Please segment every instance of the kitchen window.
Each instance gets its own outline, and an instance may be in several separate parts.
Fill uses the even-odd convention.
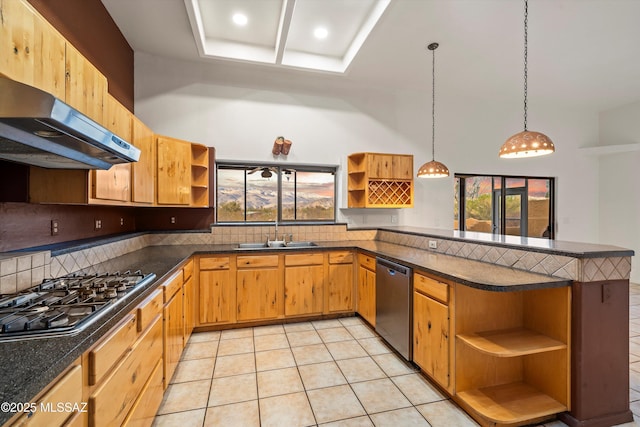
[[[454,229],[465,231],[475,231],[488,233],[553,239],[555,235],[555,191],[555,179],[547,177],[507,176],[459,174],[455,173],[454,212]]]
[[[278,222],[295,223],[305,222],[322,223],[335,223],[336,187],[336,166],[265,164],[253,164],[229,162],[218,162],[216,166],[216,223],[243,223]]]

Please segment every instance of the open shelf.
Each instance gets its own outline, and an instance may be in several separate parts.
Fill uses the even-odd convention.
[[[539,333],[523,328],[472,333],[456,335],[460,340],[479,351],[497,357],[514,357],[557,350],[566,349],[567,345],[559,341]]]
[[[191,144],[191,206],[202,207],[208,207],[209,203],[209,150],[206,146],[198,144]]]
[[[559,402],[528,384],[519,382],[457,392],[457,397],[464,403],[470,407],[484,418],[498,424],[514,424],[542,418],[566,411],[567,407]]]

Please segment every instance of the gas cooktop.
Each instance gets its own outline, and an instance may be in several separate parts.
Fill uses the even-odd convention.
[[[133,272],[127,271],[123,273],[85,274],[73,274],[54,279],[47,279],[40,284],[29,289],[10,295],[0,295],[0,341],[26,339],[30,338],[75,335],[116,306],[121,301],[143,289],[145,285],[155,278],[155,274],[143,274],[139,271]]]

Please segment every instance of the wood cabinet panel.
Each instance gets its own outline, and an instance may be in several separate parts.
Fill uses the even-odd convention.
[[[123,423],[123,427],[150,427],[153,423],[155,417],[163,398],[163,365],[161,359],[156,365],[148,381],[143,388],[138,398],[131,409],[129,414]]]
[[[75,365],[46,392],[36,403],[38,410],[29,415],[25,414],[14,423],[12,427],[24,426],[35,427],[46,427],[63,425],[71,416],[82,415],[77,413],[75,415],[58,407],[59,402],[63,404],[67,402],[80,405],[82,401],[82,365]],[[41,410],[42,407],[51,408],[50,411]]]
[[[185,281],[183,288],[183,313],[184,321],[183,344],[183,348],[188,341],[193,331],[195,324],[195,306],[196,302],[195,297],[195,286],[193,277],[191,277]]]
[[[66,103],[72,106],[98,123],[104,123],[104,99],[107,92],[107,82],[106,77],[99,72],[97,68],[90,63],[80,52],[69,43],[67,43],[65,61],[66,65],[65,70],[66,81],[65,90],[65,95]]]
[[[163,289],[164,301],[166,303],[182,288],[183,282],[183,270],[181,269],[174,273],[170,278],[166,280],[162,286]]]
[[[282,287],[281,271],[277,268],[261,268],[257,269],[237,270],[237,277],[236,287],[237,297],[237,320],[241,321],[271,319],[279,317],[279,297],[280,293],[278,289]]]
[[[376,308],[376,273],[359,265],[358,270],[358,281],[357,292],[358,298],[357,311],[363,318],[373,326],[375,326]]]
[[[393,178],[393,156],[389,154],[370,154],[367,159],[367,168],[369,177],[373,178],[388,179]]]
[[[230,323],[235,321],[236,303],[235,305],[236,285],[232,272],[228,269],[216,270],[200,271],[199,280],[199,325],[207,324]]]
[[[287,266],[285,272],[285,285],[284,308],[285,316],[294,316],[301,315],[318,314],[322,313],[323,309],[324,269],[323,265],[309,265],[307,266]],[[322,256],[323,254],[316,254]]]
[[[103,384],[96,389],[89,399],[89,424],[95,427],[121,425],[143,388],[157,363],[162,357],[162,323],[159,316],[153,324],[138,340],[128,355],[117,367]]]
[[[394,179],[400,179],[413,180],[413,156],[405,155],[394,155],[392,159],[392,175]]]
[[[376,260],[375,256],[366,255],[366,254],[359,253],[358,256],[358,261],[359,265],[370,270],[375,271],[376,267]]]
[[[0,0],[0,55],[0,73],[10,78],[38,88],[52,94],[56,97],[65,100],[65,50],[66,42],[64,38],[24,0]]]
[[[157,203],[165,205],[189,205],[191,201],[191,143],[173,138],[162,136],[156,136],[157,146]]]
[[[212,270],[225,269],[229,269],[230,265],[230,258],[227,256],[223,257],[206,257],[200,258],[199,262],[199,266],[200,270]]]
[[[167,388],[175,371],[184,347],[183,295],[183,292],[177,292],[165,306],[163,312],[163,340],[164,380],[164,387]]]
[[[237,268],[260,267],[277,267],[279,264],[279,255],[258,255],[254,256],[237,256]]]
[[[113,165],[109,170],[95,170],[91,171],[92,181],[92,197],[97,199],[112,200],[124,202],[129,202],[131,199],[131,163]],[[105,119],[104,122],[105,127],[118,136],[128,142],[132,141],[132,114],[113,97],[107,93],[104,98],[105,107],[104,112]]]
[[[324,255],[321,253],[314,253],[312,254],[308,253],[303,254],[293,254],[285,255],[285,266],[291,266],[314,265],[322,265],[324,260]]]
[[[194,268],[194,263],[193,259],[190,259],[184,264],[183,269],[183,279],[185,282],[192,276]]]
[[[414,315],[413,336],[413,360],[430,376],[446,389],[449,385],[449,315],[447,306],[418,292],[413,293],[413,311]]]
[[[448,289],[449,287],[447,284],[421,274],[415,272],[414,277],[414,290],[422,293],[434,299],[446,304],[449,299]]]
[[[348,264],[329,264],[328,271],[327,289],[328,295],[328,312],[354,311],[353,300],[354,277],[353,264]]]
[[[162,314],[163,304],[163,292],[161,289],[157,289],[141,303],[136,310],[137,326],[137,331],[140,332],[146,329],[151,323],[156,316]]]
[[[339,251],[335,252],[329,252],[329,264],[339,264],[352,263],[354,260],[354,253],[350,251]]]
[[[133,116],[132,121],[132,144],[142,151],[139,160],[131,165],[132,181],[132,193],[131,200],[135,203],[153,204],[155,199],[156,163],[156,146],[153,131],[150,129],[141,121],[137,117]]]
[[[134,343],[137,337],[137,324],[135,314],[129,314],[125,318],[115,330],[100,341],[98,345],[89,351],[89,385],[98,384],[102,379],[123,356]]]

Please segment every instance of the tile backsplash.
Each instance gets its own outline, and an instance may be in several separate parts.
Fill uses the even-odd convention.
[[[314,241],[377,240],[440,253],[578,281],[588,281],[628,279],[631,271],[631,257],[593,258],[578,259],[572,257],[456,240],[451,240],[389,231],[365,230],[347,230],[346,224],[335,225],[286,225],[278,227],[278,235],[297,241]],[[200,244],[229,244],[264,241],[268,234],[273,240],[274,226],[216,226],[208,233],[157,233],[140,235],[53,256],[49,251],[10,253],[0,254],[0,294],[16,292],[39,283],[46,278],[57,277],[74,272],[148,246]],[[437,241],[437,249],[429,249],[429,241]]]

